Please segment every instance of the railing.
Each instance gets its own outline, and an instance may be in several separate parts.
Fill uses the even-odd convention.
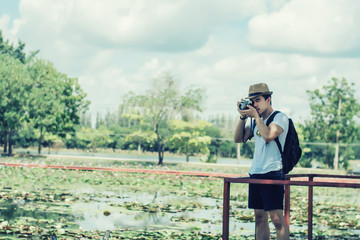
[[[315,174],[291,174],[286,176],[286,180],[278,180],[256,179],[250,179],[249,177],[237,178],[224,178],[223,206],[223,240],[229,240],[229,218],[230,196],[230,183],[244,183],[267,184],[274,184],[285,185],[285,212],[284,216],[286,225],[290,229],[290,185],[304,186],[308,186],[308,239],[312,240],[312,234],[313,202],[313,187],[330,187],[353,188],[360,188],[360,176],[337,175]],[[303,178],[297,181],[292,181],[291,178]],[[314,178],[323,178],[323,181],[314,180]],[[342,181],[338,179],[353,179],[351,180]]]

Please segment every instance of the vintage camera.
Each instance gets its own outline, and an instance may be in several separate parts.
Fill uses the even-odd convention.
[[[241,101],[239,105],[239,109],[241,110],[245,110],[248,109],[247,105],[251,105],[252,107],[252,101],[249,99],[245,99],[241,100]]]

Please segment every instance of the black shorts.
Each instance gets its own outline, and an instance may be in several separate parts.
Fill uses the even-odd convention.
[[[266,211],[272,210],[283,209],[284,191],[284,185],[257,184],[249,184],[249,188],[248,207],[252,209],[262,209]],[[254,174],[250,175],[250,179],[264,179],[281,180],[285,179],[282,169],[278,171],[274,171],[264,174]]]

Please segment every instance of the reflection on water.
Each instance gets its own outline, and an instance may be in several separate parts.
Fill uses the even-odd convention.
[[[129,210],[124,207],[124,203],[159,204],[167,204],[173,201],[185,201],[191,199],[187,197],[180,197],[175,195],[156,193],[155,194],[127,192],[119,195],[112,192],[103,192],[100,194],[90,187],[73,190],[73,195],[80,196],[77,200],[67,202],[61,201],[48,202],[42,201],[13,200],[3,201],[0,211],[2,221],[14,222],[22,218],[30,218],[34,220],[50,220],[55,223],[59,222],[63,219],[74,224],[67,224],[68,228],[80,228],[84,230],[99,230],[103,231],[107,230],[124,229],[146,229],[150,230],[159,229],[191,230],[194,226],[208,232],[221,232],[221,227],[222,211],[216,207],[217,200],[209,198],[200,198],[195,200],[212,207],[208,209],[194,209],[193,211],[173,212],[159,212],[151,213],[138,210]],[[173,218],[178,219],[198,219],[185,223],[172,220]],[[209,219],[217,224],[204,223],[198,222],[202,219]],[[40,221],[39,226],[45,225],[47,221]]]
[[[119,208],[109,208],[108,205],[101,203],[78,203],[71,206],[76,220],[74,221],[84,230],[113,230],[119,228],[138,229],[142,229],[147,228],[154,225],[162,225],[166,226],[171,225],[170,217],[169,213],[164,216],[157,213],[148,213],[132,211],[127,212],[123,209]],[[103,213],[108,210],[111,214],[107,216]]]
[[[169,229],[173,229],[187,231],[195,227],[204,232],[217,233],[221,233],[222,229],[222,214],[221,201],[211,198],[201,197],[194,199],[189,197],[179,196],[172,194],[164,194],[160,192],[152,194],[147,193],[127,192],[116,193],[108,191],[104,191],[100,193],[91,187],[73,190],[71,195],[80,197],[65,203],[62,201],[49,202],[39,201],[15,200],[3,201],[0,208],[1,220],[11,222],[23,218],[31,218],[37,220],[50,220],[56,223],[61,221],[61,219],[66,219],[67,224],[66,228],[80,228],[85,231],[94,230],[106,231],[107,230],[113,231],[117,229],[146,229],[150,230]],[[157,204],[170,204],[176,202],[185,202],[190,200],[195,200],[203,204],[206,208],[195,208],[191,211],[189,210],[169,212],[159,212],[151,213],[138,210],[129,210],[123,206],[126,203]],[[254,232],[254,222],[244,223],[231,218],[229,231],[233,233],[250,234]],[[292,226],[292,229],[296,230],[300,229],[305,230],[307,226]],[[45,225],[47,221],[40,221],[35,223],[39,226]],[[359,230],[351,230],[348,231],[359,235]],[[188,222],[176,221],[180,219],[190,220]],[[270,225],[271,230],[274,230],[273,225]]]
[[[24,218],[38,220],[52,220],[59,221],[63,218],[67,218],[67,221],[72,222],[75,220],[75,216],[73,214],[69,214],[61,211],[54,211],[58,208],[51,209],[52,204],[46,204],[46,207],[39,207],[39,205],[29,201],[23,200],[9,200],[11,201],[6,201],[1,204],[0,212],[1,220],[5,221],[12,222],[21,218]],[[48,224],[45,222],[39,221],[37,225],[42,226]]]
[[[181,218],[192,218],[196,219],[203,218],[207,218],[210,216],[217,216],[217,220],[221,220],[222,214],[221,210],[215,208],[213,209],[201,209],[192,211],[191,214],[187,212],[164,213],[160,212],[153,213],[131,210],[122,207],[123,203],[135,202],[143,204],[149,204],[154,203],[161,204],[165,204],[175,199],[178,201],[182,199],[179,196],[171,195],[162,196],[157,193],[152,194],[142,193],[130,194],[132,195],[125,194],[121,197],[117,197],[113,194],[107,193],[107,198],[96,197],[92,197],[92,202],[85,201],[83,202],[78,202],[71,205],[71,210],[75,218],[75,222],[84,230],[113,230],[118,228],[127,229],[152,229],[166,226],[166,228],[174,228],[188,230],[192,227],[192,224],[184,224],[170,220],[174,217]],[[216,206],[216,200],[209,198],[197,199],[203,202],[203,204],[214,204],[211,206]],[[202,226],[208,230],[208,225]],[[195,227],[200,227],[203,225],[199,226],[197,222]],[[221,230],[220,225],[215,228]],[[103,214],[106,212],[111,214]]]

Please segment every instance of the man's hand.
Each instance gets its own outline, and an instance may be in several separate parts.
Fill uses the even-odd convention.
[[[239,110],[240,113],[242,117],[250,117],[254,118],[258,116],[259,116],[259,115],[257,111],[253,106],[249,105],[247,105],[248,109],[243,110]]]
[[[244,111],[240,110],[241,101],[243,100],[242,98],[240,102],[239,100],[237,103],[237,109],[240,114],[240,118],[243,120],[247,118],[246,114],[242,113]]]

